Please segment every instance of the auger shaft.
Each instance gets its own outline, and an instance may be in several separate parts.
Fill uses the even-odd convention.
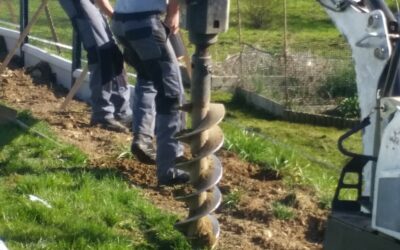
[[[209,110],[211,85],[211,58],[209,55],[207,46],[200,46],[198,45],[192,59],[193,71],[193,80],[191,88],[191,99],[193,107],[191,115],[192,121],[192,128],[198,127],[205,118]],[[196,245],[214,245],[215,238],[211,230],[205,230],[202,233],[202,224],[208,222],[203,222],[197,221],[197,223],[193,223],[187,232],[194,235],[188,235],[189,238],[196,238]],[[198,179],[194,181],[199,181],[200,177],[208,172],[210,168],[208,158],[202,158],[193,165],[193,179]],[[208,132],[206,129],[191,140],[191,150],[192,154],[198,153],[208,140]],[[207,193],[202,191],[194,201],[188,203],[189,209],[189,216],[193,214],[196,209],[202,206],[207,200]]]
[[[211,75],[210,71],[211,67],[211,57],[209,56],[207,47],[197,46],[195,54],[193,56],[193,82],[191,88],[191,100],[193,107],[191,115],[192,121],[192,128],[198,127],[208,114],[210,101],[211,81]],[[208,139],[208,131],[200,132],[197,137],[193,138],[191,145],[191,153],[199,152],[201,148],[205,145]],[[205,158],[198,161],[195,172],[196,171],[199,176],[203,171],[207,171],[209,168],[208,164],[208,160]]]
[[[193,56],[192,61],[193,72],[191,90],[191,102],[190,109],[192,120],[192,127],[191,131],[178,137],[180,139],[189,143],[191,147],[192,160],[176,166],[190,173],[190,182],[196,191],[181,198],[180,199],[186,202],[189,208],[188,218],[181,222],[177,223],[181,229],[191,241],[194,247],[207,247],[211,248],[216,245],[219,234],[219,225],[217,220],[211,215],[218,207],[222,199],[220,192],[217,185],[222,176],[222,167],[218,159],[213,154],[223,145],[223,135],[218,126],[226,111],[221,104],[211,104],[211,57],[208,52],[208,47],[216,42],[216,35],[192,35],[191,40],[196,46],[196,50]]]
[[[176,168],[186,171],[190,174],[190,183],[193,189],[187,194],[176,199],[186,202],[189,208],[188,217],[174,225],[188,237],[194,248],[212,248],[216,245],[220,230],[219,223],[212,214],[218,207],[222,200],[222,195],[217,186],[222,177],[222,168],[221,161],[213,154],[222,147],[224,138],[222,131],[218,126],[225,114],[225,109],[223,105],[210,103],[211,95],[211,57],[208,51],[209,47],[217,42],[218,34],[228,29],[229,6],[229,0],[185,0],[181,7],[184,19],[183,23],[189,32],[189,39],[195,45],[196,49],[192,59],[192,70],[191,102],[184,110],[191,113],[192,125],[190,130],[177,136],[176,138],[190,144],[192,157],[189,161],[177,164]]]
[[[197,120],[192,121],[192,125],[198,125],[201,120],[205,117],[210,102],[211,82],[211,57],[208,52],[208,46],[201,46],[197,45],[195,53],[192,58],[193,74],[193,83],[191,87],[191,101],[193,105],[193,109],[192,118]]]

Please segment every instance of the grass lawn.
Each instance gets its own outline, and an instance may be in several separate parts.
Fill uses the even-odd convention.
[[[177,218],[159,210],[152,205],[141,195],[140,191],[129,186],[115,169],[96,168],[88,166],[86,162],[87,156],[73,147],[63,144],[59,146],[48,140],[37,137],[10,124],[0,126],[0,237],[10,249],[166,249],[190,249],[186,239],[178,232],[174,230],[173,225]],[[49,128],[46,124],[34,120],[29,115],[22,113],[19,118],[30,125],[34,129],[56,139],[51,133]],[[31,201],[28,195],[34,195],[48,202],[51,208],[40,202]]]
[[[295,188],[302,185],[310,187],[315,190],[323,207],[329,207],[341,169],[349,159],[341,154],[337,148],[337,140],[346,130],[327,127],[322,127],[303,124],[290,123],[278,120],[262,112],[259,112],[253,108],[245,105],[239,100],[232,99],[232,95],[228,93],[214,93],[213,98],[214,102],[221,102],[225,104],[228,111],[222,126],[225,136],[225,148],[235,152],[242,158],[247,161],[259,164],[266,171],[273,171],[282,176],[287,186]],[[347,140],[346,146],[350,151],[361,152],[361,135],[359,134]]]

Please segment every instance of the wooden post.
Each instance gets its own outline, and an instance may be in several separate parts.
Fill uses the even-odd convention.
[[[284,77],[285,95],[285,108],[291,108],[291,104],[289,100],[288,88],[287,81],[287,57],[287,4],[286,0],[283,1],[284,17],[284,36],[283,40],[284,44]]]
[[[57,45],[59,42],[59,40],[55,29],[54,24],[50,11],[48,7],[48,5],[45,6],[45,11],[46,15],[49,25],[52,35],[53,41],[57,43],[56,46],[56,47],[58,54],[61,54],[61,50],[59,46]]]
[[[66,111],[66,108],[69,103],[75,95],[76,93],[82,85],[86,76],[88,72],[88,66],[86,66],[80,75],[76,80],[69,92],[64,101],[60,107],[61,110]]]

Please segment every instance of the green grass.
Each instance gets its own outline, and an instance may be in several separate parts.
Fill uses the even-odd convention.
[[[0,236],[10,249],[191,249],[183,236],[173,228],[173,223],[177,220],[176,216],[164,213],[149,203],[141,194],[139,190],[130,187],[116,169],[103,169],[87,166],[86,160],[87,156],[75,148],[67,145],[58,146],[52,142],[35,136],[10,124],[0,126]],[[54,138],[46,124],[36,121],[26,114],[21,114],[20,119],[27,123],[34,129]],[[48,208],[39,202],[29,201],[29,195],[34,195],[48,202],[52,208]]]
[[[226,195],[224,195],[223,200],[222,206],[227,210],[232,210],[237,208],[241,200],[243,193],[243,191],[236,189],[234,189]]]
[[[272,205],[272,210],[274,217],[275,217],[280,220],[292,220],[295,216],[295,214],[292,208],[285,205],[279,202],[274,202]]]
[[[224,147],[236,153],[244,160],[258,164],[260,168],[268,172],[272,171],[283,178],[288,187],[294,188],[300,185],[311,187],[316,193],[323,207],[328,206],[333,195],[340,171],[344,165],[349,159],[341,154],[337,148],[337,139],[346,131],[339,129],[284,122],[274,118],[245,105],[243,101],[232,99],[232,95],[228,93],[214,93],[213,101],[225,103],[228,111],[222,126],[226,138]],[[357,135],[345,144],[350,151],[361,152],[361,136]]]

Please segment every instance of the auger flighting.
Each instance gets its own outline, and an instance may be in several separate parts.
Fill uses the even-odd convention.
[[[188,30],[190,40],[196,47],[192,60],[193,75],[191,89],[191,103],[181,108],[185,111],[191,113],[192,123],[191,129],[177,136],[177,139],[190,144],[192,157],[187,162],[178,163],[176,167],[189,173],[192,190],[184,195],[176,198],[187,203],[189,210],[189,214],[185,220],[178,222],[175,226],[186,235],[195,247],[205,247],[212,248],[216,245],[220,230],[218,221],[212,214],[221,203],[222,195],[217,185],[222,177],[222,165],[214,153],[222,147],[224,138],[222,130],[218,126],[225,114],[225,109],[223,105],[210,103],[211,81],[211,58],[208,52],[208,48],[217,41],[218,34],[228,29],[229,9],[229,0],[184,0],[181,6],[183,27]]]

